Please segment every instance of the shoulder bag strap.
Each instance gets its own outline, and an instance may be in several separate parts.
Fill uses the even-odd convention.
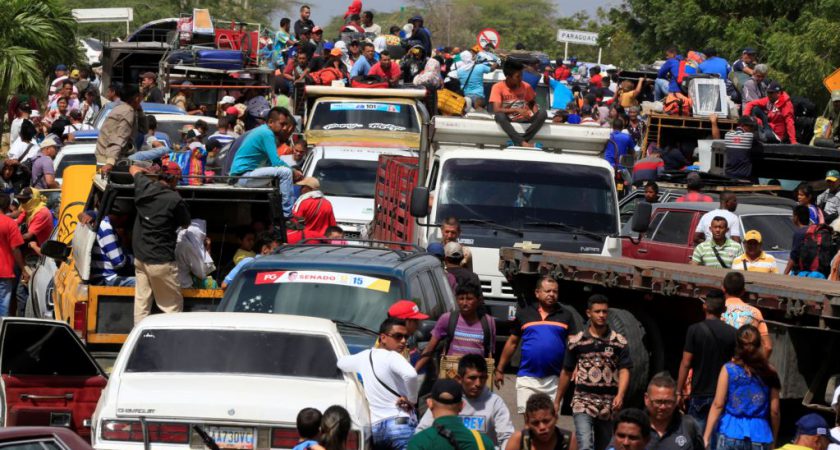
[[[718,251],[714,245],[714,243],[712,243],[712,249],[718,261],[724,269],[728,269],[729,267],[725,264]]]
[[[452,432],[439,424],[433,424],[434,428],[438,434],[440,436],[446,440],[455,450],[459,450],[460,446],[458,444],[457,440]]]
[[[487,314],[482,313],[480,317],[481,327],[482,325],[483,336],[484,354],[486,358],[492,357],[492,344],[491,340],[492,338],[488,320],[487,318]]]
[[[447,335],[446,342],[444,348],[444,355],[448,354],[452,340],[453,340],[457,325],[458,318],[460,317],[460,311],[452,311],[450,314],[447,331]]]
[[[376,373],[372,359],[373,350],[370,350],[369,357],[370,364],[372,372],[376,380],[387,390],[392,394],[399,398],[403,396],[396,391],[381,380]]]
[[[476,430],[470,430],[476,442],[478,449],[479,450],[486,450],[481,434]]]
[[[34,145],[34,143],[30,143],[27,147],[24,153],[20,156],[19,161],[22,162],[26,159],[26,157],[29,153],[29,152]]]

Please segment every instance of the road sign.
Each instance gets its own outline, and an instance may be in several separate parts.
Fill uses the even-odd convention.
[[[477,37],[477,43],[483,50],[488,44],[492,44],[495,49],[499,48],[501,41],[500,35],[495,29],[487,28],[480,31]]]
[[[840,90],[840,67],[831,74],[823,80],[824,85],[830,93],[835,90]]]
[[[598,35],[597,33],[573,30],[559,29],[557,31],[557,41],[594,46],[597,46]]]

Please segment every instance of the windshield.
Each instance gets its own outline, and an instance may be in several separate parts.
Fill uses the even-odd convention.
[[[616,203],[610,171],[604,168],[570,164],[560,164],[532,161],[453,159],[444,164],[440,183],[437,216],[438,220],[452,216],[463,219],[474,219],[487,220],[515,228],[530,228],[526,223],[555,222],[598,233],[612,234],[617,232]]]
[[[55,171],[55,176],[62,179],[64,170],[69,166],[78,165],[96,165],[96,158],[94,153],[88,153],[86,154],[70,154],[64,155]]]
[[[252,270],[238,276],[228,298],[234,301],[225,302],[225,311],[244,312],[255,312],[309,316],[354,323],[370,330],[378,330],[380,323],[387,314],[388,307],[401,297],[400,283],[391,279],[355,273],[320,271],[280,271]]]
[[[761,233],[762,239],[762,247],[764,251],[775,252],[789,252],[795,227],[789,215],[742,215],[741,219],[744,231],[757,230]]]
[[[155,372],[203,373],[229,373],[253,375],[283,376],[340,379],[341,374],[336,367],[337,356],[329,339],[322,335],[251,330],[199,329],[148,329],[140,335],[126,365],[126,373]]]
[[[318,178],[321,184],[321,190],[325,195],[370,198],[374,197],[376,177],[376,173],[378,166],[378,161],[341,160],[337,159],[320,159],[314,169],[313,177]]]
[[[309,126],[310,130],[363,130],[407,132],[420,133],[419,129],[415,107],[403,104],[383,102],[367,101],[363,102],[321,102],[316,106]]]

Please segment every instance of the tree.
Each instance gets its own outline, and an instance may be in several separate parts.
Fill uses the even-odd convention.
[[[45,74],[49,72],[52,65],[60,62],[71,63],[77,59],[78,49],[75,43],[75,24],[69,10],[58,0],[6,0],[0,11],[0,42],[0,104],[0,117],[4,117],[7,100],[11,93],[43,94],[45,86]]]

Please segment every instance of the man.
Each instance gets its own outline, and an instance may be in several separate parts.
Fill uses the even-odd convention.
[[[840,143],[840,89],[836,89],[831,92],[831,97],[830,110],[828,116],[831,121],[831,135],[833,138],[835,143]],[[833,444],[839,446],[840,444]]]
[[[515,430],[510,417],[510,413],[503,399],[498,395],[490,391],[486,386],[488,379],[488,369],[486,361],[478,355],[471,354],[463,356],[458,365],[458,375],[455,380],[460,384],[465,398],[464,405],[458,415],[468,429],[478,431],[486,435],[493,443],[493,447],[503,449]],[[433,415],[431,410],[427,410],[417,427],[418,433],[433,426]]]
[[[713,202],[713,198],[702,193],[703,183],[701,176],[696,172],[690,172],[686,177],[686,185],[687,193],[677,198],[674,202]]]
[[[659,188],[658,184],[654,181],[649,181],[645,184],[644,193],[644,198],[645,202],[653,204],[659,202]]]
[[[744,84],[742,88],[742,100],[741,104],[742,108],[748,103],[763,98],[767,95],[766,91],[767,87],[765,80],[769,70],[768,66],[764,64],[758,64],[753,71],[751,76]]]
[[[495,384],[500,390],[504,380],[504,370],[521,340],[522,343],[521,358],[516,382],[517,404],[517,412],[521,414],[525,412],[526,403],[531,394],[544,393],[554,398],[557,392],[558,374],[562,371],[568,337],[577,332],[571,313],[558,302],[558,284],[553,278],[546,276],[538,280],[535,290],[537,302],[524,308],[518,308],[511,329],[511,333],[504,347],[495,372]],[[560,410],[555,404],[555,410]]]
[[[239,186],[254,187],[269,185],[270,181],[265,178],[276,178],[279,186],[283,211],[286,218],[291,217],[293,204],[293,180],[300,180],[303,176],[299,171],[291,169],[279,157],[276,148],[276,137],[281,142],[287,142],[296,125],[295,120],[287,109],[280,107],[274,107],[269,111],[267,123],[259,126],[244,136],[244,140],[234,155],[230,171],[231,176],[240,177],[238,182]],[[267,161],[271,166],[265,167]]]
[[[683,414],[677,410],[677,385],[673,379],[667,372],[656,374],[651,380],[644,397],[645,405],[652,429],[651,438],[647,446],[647,450],[705,450],[705,445],[702,436],[704,429],[700,427],[693,417]]]
[[[534,394],[527,400],[525,411],[525,429],[517,432],[511,437],[505,450],[529,450],[533,448],[539,450],[561,450],[567,448],[564,435],[559,427],[557,427],[558,414],[551,397],[545,394]]]
[[[559,405],[570,383],[572,374],[576,374],[572,408],[578,446],[578,450],[589,450],[605,448],[610,438],[611,419],[614,413],[622,409],[624,397],[627,391],[632,363],[625,337],[609,328],[607,321],[609,302],[605,296],[597,294],[589,297],[586,314],[589,319],[589,327],[571,336],[570,335],[554,405]]]
[[[99,132],[95,150],[97,165],[102,165],[100,169],[103,175],[111,171],[118,160],[128,157],[134,152],[134,144],[135,138],[138,134],[139,122],[139,116],[142,112],[140,92],[132,86],[126,86],[120,97],[114,96],[115,101],[119,101],[105,120]],[[132,160],[148,160],[145,154],[151,152],[143,152],[143,154],[133,155]],[[168,152],[167,148],[153,150],[159,157]]]
[[[827,189],[818,196],[816,202],[817,206],[823,209],[824,215],[825,223],[832,223],[840,214],[840,171],[834,169],[827,171],[825,178]]]
[[[135,286],[136,282],[135,277],[122,275],[118,272],[132,265],[132,257],[125,252],[121,239],[121,235],[117,230],[127,228],[128,209],[134,206],[127,201],[123,200],[116,200],[112,206],[109,214],[102,218],[96,232],[96,240],[93,246],[91,262],[90,282],[94,285],[115,286]],[[82,224],[95,224],[96,211],[89,211],[82,214],[79,219]]]
[[[28,103],[20,103],[18,107],[18,114],[16,118],[12,121],[10,129],[10,137],[9,142],[14,143],[18,139],[23,121],[31,120],[32,108]]]
[[[548,114],[539,108],[535,101],[536,95],[533,89],[521,79],[524,66],[520,62],[509,59],[504,63],[503,72],[506,79],[493,85],[489,99],[495,113],[495,120],[511,139],[514,146],[534,147],[532,140],[544,124]],[[530,123],[524,134],[517,133],[511,122]]]
[[[388,310],[388,317],[405,321],[408,338],[406,345],[401,354],[410,362],[416,358],[412,358],[413,353],[418,356],[415,352],[417,348],[416,335],[420,325],[420,321],[429,319],[429,316],[420,312],[418,305],[414,302],[409,300],[399,300],[391,305]],[[329,227],[326,238],[343,239],[343,233],[339,227]],[[334,233],[330,233],[330,229],[337,228],[340,232],[338,236]],[[380,348],[381,346],[378,339],[374,344],[374,348]]]
[[[359,14],[351,14],[346,18],[347,22],[344,26],[340,28],[340,33],[355,33],[364,34],[364,28],[360,24],[361,19]]]
[[[618,117],[612,120],[612,131],[604,152],[604,159],[608,162],[615,168],[621,168],[620,160],[625,155],[633,155],[634,151],[635,143],[628,133],[621,132],[624,128],[625,124],[623,119]],[[664,171],[664,161],[662,164]]]
[[[211,142],[217,142],[216,148],[217,147],[221,149],[220,151],[226,151],[233,142],[239,135],[233,132],[230,126],[230,119],[226,116],[224,116],[218,120],[217,127],[217,131],[210,135],[207,139],[207,148],[211,147]]]
[[[717,50],[714,48],[708,48],[704,50],[704,55],[706,56],[706,60],[699,64],[699,72],[705,74],[716,74],[721,80],[728,80],[728,76],[732,69],[728,61],[718,56]]]
[[[405,321],[400,319],[388,318],[380,325],[379,336],[380,348],[365,350],[353,355],[342,356],[337,362],[337,367],[344,372],[356,373],[362,378],[364,390],[370,409],[371,431],[374,448],[391,449],[405,449],[414,432],[417,422],[413,406],[417,401],[419,384],[416,372],[409,362],[401,355],[406,345],[408,334]]]
[[[371,76],[378,76],[387,81],[390,87],[396,87],[399,83],[401,75],[401,71],[398,64],[394,63],[391,59],[390,52],[387,50],[383,50],[380,54],[380,60],[371,67],[368,73]]]
[[[308,28],[311,30],[315,26],[314,22],[310,18],[311,14],[311,10],[310,6],[306,5],[302,5],[300,8],[300,18],[294,22],[294,30],[295,38],[299,40],[301,39],[302,32],[303,28]]]
[[[645,185],[646,182],[655,182],[661,176],[665,169],[664,161],[661,157],[661,149],[656,146],[649,147],[647,156],[635,162],[632,168],[633,172],[632,177],[634,185],[639,186]]]
[[[737,197],[734,192],[724,192],[720,194],[720,208],[708,212],[703,215],[695,229],[695,233],[694,242],[698,243],[704,240],[709,240],[712,234],[711,229],[711,224],[714,218],[721,217],[726,219],[727,228],[726,237],[741,243],[742,233],[739,217],[733,213],[737,210]]]
[[[733,357],[737,330],[720,319],[725,310],[725,294],[717,289],[707,294],[703,304],[705,320],[691,325],[687,330],[684,349],[679,369],[677,386],[680,403],[684,402],[683,390],[686,386],[690,369],[692,371],[690,396],[686,406],[686,412],[696,420],[702,437],[708,415],[716,390],[717,382],[721,367]]]
[[[444,266],[447,273],[453,275],[456,281],[456,287],[464,284],[471,283],[480,285],[480,281],[477,275],[469,269],[461,265],[464,258],[464,247],[459,243],[455,241],[451,241],[444,245]]]
[[[743,116],[753,116],[761,121],[762,134],[768,143],[786,143],[797,144],[796,135],[793,104],[789,95],[783,91],[779,83],[774,81],[766,88],[767,96],[763,98],[749,102],[744,107]]]
[[[183,289],[211,287],[215,287],[215,281],[211,276],[216,267],[211,255],[211,241],[207,234],[207,222],[202,219],[193,218],[188,226],[178,230],[175,254],[179,286]]]
[[[756,128],[756,124],[753,118],[748,116],[740,116],[736,129],[730,131],[725,134],[726,159],[725,174],[728,177],[743,179],[752,179],[752,151],[754,143],[754,135]],[[717,114],[711,114],[709,118],[711,122],[713,139],[720,139],[720,132],[717,122]]]
[[[269,232],[262,232],[257,237],[255,241],[254,247],[259,253],[252,257],[246,257],[239,261],[236,265],[225,277],[221,285],[221,289],[226,289],[234,280],[243,267],[256,259],[270,254],[283,243],[277,237],[277,236]]]
[[[626,410],[622,410],[616,418],[612,438],[614,445],[610,450],[645,450],[650,441],[651,433],[651,424],[647,415],[639,409],[631,408]]]
[[[461,229],[459,220],[455,217],[450,216],[450,217],[445,218],[441,224],[441,242],[444,246],[450,242],[458,242],[461,234]],[[463,257],[459,265],[472,271],[472,256],[469,247],[462,245],[462,249]]]
[[[58,64],[55,68],[54,73],[56,78],[52,82],[51,80],[49,91],[50,96],[54,95],[61,87],[63,82],[68,79],[68,69],[66,65],[62,64]]]
[[[793,271],[795,276],[800,272],[806,270],[810,270],[810,268],[800,267],[800,257],[802,248],[807,231],[810,225],[810,212],[808,207],[802,204],[794,206],[792,214],[792,219],[795,229],[792,238],[791,248],[787,264],[784,273],[786,276]]]
[[[292,215],[298,222],[303,224],[303,230],[288,230],[288,243],[293,244],[309,237],[318,238],[325,237],[325,232],[328,227],[337,225],[332,204],[324,195],[320,188],[320,183],[318,179],[313,177],[306,177],[296,183],[301,189],[301,194],[295,202],[292,211]]]
[[[766,323],[760,310],[753,306],[746,304],[742,299],[746,292],[744,276],[742,272],[728,272],[724,279],[722,287],[726,297],[726,310],[721,316],[723,321],[729,325],[737,329],[745,325],[751,325],[757,328],[761,336],[762,346],[765,348],[766,356],[769,360],[773,347],[773,343]]]
[[[364,11],[361,16],[361,24],[366,34],[371,34],[375,37],[381,35],[381,27],[373,22],[374,14],[370,11]]]
[[[754,72],[754,68],[756,67],[756,52],[753,48],[747,47],[742,52],[740,59],[733,63],[732,70],[738,75],[740,72],[744,78],[751,76]]]
[[[827,421],[820,415],[816,413],[809,413],[799,419],[796,423],[797,428],[796,437],[793,443],[789,443],[779,448],[781,450],[826,450],[831,440],[829,434],[829,427]]]
[[[411,450],[438,450],[442,449],[467,450],[492,449],[494,445],[490,438],[476,430],[471,430],[466,427],[463,418],[458,416],[465,406],[462,397],[462,388],[457,381],[449,379],[437,380],[432,388],[430,396],[426,401],[428,408],[434,418],[432,426],[421,431],[411,438],[407,448]]]
[[[189,210],[185,202],[175,190],[182,173],[181,169],[176,163],[167,162],[155,181],[147,175],[149,170],[133,165],[129,168],[129,172],[134,178],[135,192],[134,199],[137,212],[133,232],[133,248],[135,255],[136,286],[135,291],[134,324],[139,323],[151,313],[153,300],[164,313],[180,312],[183,308],[183,299],[178,280],[175,259],[175,248],[178,228],[189,226],[191,219]]]
[[[369,73],[372,67],[376,62],[374,55],[374,48],[372,43],[366,42],[362,46],[362,55],[354,64],[350,74],[351,78],[359,76],[367,76]]]
[[[60,187],[55,176],[55,170],[53,162],[59,150],[60,145],[58,141],[52,137],[47,137],[41,144],[40,151],[35,157],[32,163],[31,183],[32,187],[40,189],[55,189]]]
[[[311,35],[311,41],[313,53],[312,56],[323,57],[327,55],[328,51],[325,51],[325,43],[323,39],[323,30],[320,26],[316,26],[312,28]]]
[[[709,227],[711,237],[696,245],[689,264],[728,269],[732,267],[733,260],[743,252],[741,245],[731,239],[727,235],[729,230],[727,218],[720,216],[714,216]]]
[[[309,59],[308,54],[304,51],[299,51],[295,57],[294,64],[288,64],[284,70],[283,77],[289,82],[293,83],[297,86],[301,86],[305,84],[306,78],[309,74],[310,71],[309,66]]]
[[[426,56],[431,58],[432,54],[431,33],[424,25],[424,21],[423,16],[417,15],[409,19],[408,23],[413,25],[413,30],[414,32],[409,40],[414,40],[420,43]]]
[[[17,276],[15,269],[25,275],[25,264],[20,247],[24,245],[24,241],[17,223],[7,215],[11,202],[9,194],[0,191],[0,317],[9,317],[9,310]],[[28,279],[21,279],[21,283],[26,283]]]
[[[581,110],[581,116],[580,125],[584,126],[599,127],[601,126],[600,122],[597,117],[597,108],[593,108],[593,106],[589,104],[584,104]]]
[[[735,258],[732,267],[735,270],[742,270],[751,272],[768,273],[779,273],[776,260],[773,256],[764,252],[762,248],[762,237],[759,231],[755,230],[750,230],[745,233],[744,241],[745,253]]]
[[[654,96],[655,101],[659,101],[667,97],[669,92],[681,92],[678,80],[680,69],[680,64],[683,59],[675,46],[667,47],[665,52],[666,62],[660,68],[657,75],[654,86]]]
[[[140,91],[144,102],[159,103],[164,103],[164,98],[162,92],[157,86],[156,80],[157,76],[154,72],[145,72],[140,75],[141,83]]]

